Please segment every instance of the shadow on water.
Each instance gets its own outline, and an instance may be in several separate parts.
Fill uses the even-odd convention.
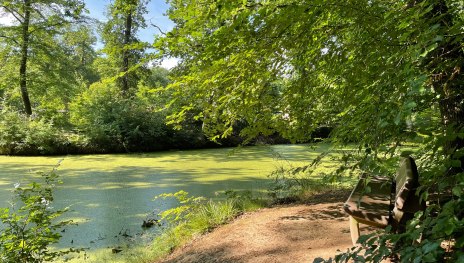
[[[57,171],[63,183],[57,188],[54,206],[60,208],[69,206],[70,210],[63,219],[71,219],[78,223],[78,227],[69,227],[62,234],[61,247],[86,247],[99,248],[113,246],[121,242],[131,242],[135,238],[143,236],[144,231],[157,231],[155,230],[142,230],[141,225],[144,219],[176,205],[175,201],[169,200],[153,202],[154,196],[164,193],[184,190],[195,196],[203,196],[217,198],[216,193],[228,190],[251,190],[257,192],[266,190],[270,180],[267,176],[276,167],[275,160],[276,152],[280,153],[282,158],[299,163],[308,162],[321,152],[308,151],[310,147],[298,145],[269,147],[245,147],[238,149],[227,149],[176,151],[156,153],[103,155],[90,155],[58,157],[0,157],[0,200],[4,200],[0,206],[6,206],[15,182],[28,182],[36,170],[50,171],[60,159],[64,159]]]

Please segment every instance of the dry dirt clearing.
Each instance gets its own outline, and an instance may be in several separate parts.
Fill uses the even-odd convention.
[[[258,263],[279,262],[288,263],[311,262],[318,257],[326,258],[333,257],[339,250],[343,251],[352,246],[350,237],[348,219],[347,215],[343,212],[342,205],[348,193],[331,193],[315,196],[306,204],[279,206],[263,209],[256,212],[244,214],[229,224],[222,226],[207,234],[198,238],[187,245],[177,250],[161,262],[166,263],[192,262],[205,263],[219,262],[224,263]]]

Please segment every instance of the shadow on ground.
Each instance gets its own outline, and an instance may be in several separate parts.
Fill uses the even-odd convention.
[[[250,263],[279,262],[286,263],[311,262],[317,257],[327,258],[334,257],[338,250],[343,251],[352,246],[349,231],[348,217],[344,214],[342,206],[346,193],[339,192],[316,196],[321,202],[312,201],[306,204],[279,206],[244,215],[227,225],[221,227],[208,234],[197,239],[184,247],[177,250],[163,261],[163,263],[200,263],[224,262],[229,263]]]

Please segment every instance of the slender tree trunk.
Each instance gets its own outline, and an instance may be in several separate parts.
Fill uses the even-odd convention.
[[[82,48],[81,55],[81,66],[84,67],[86,63],[85,58],[85,49],[86,45],[85,41],[82,41],[81,44],[81,50]]]
[[[127,71],[128,73],[129,67],[129,54],[128,45],[130,44],[132,25],[132,12],[129,12],[126,18],[125,24],[124,41],[123,59],[122,72],[124,72],[125,73],[122,79],[122,90],[123,94],[127,94],[129,90],[129,77]]]
[[[23,5],[24,20],[22,24],[22,34],[21,53],[20,70],[19,68],[20,74],[20,89],[25,110],[26,114],[30,115],[32,114],[32,110],[28,92],[27,87],[27,63],[28,57],[29,35],[30,14],[31,4],[31,0],[24,0]]]

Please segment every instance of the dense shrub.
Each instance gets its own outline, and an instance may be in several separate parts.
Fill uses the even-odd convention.
[[[220,146],[219,144],[213,142],[207,138],[203,132],[202,127],[202,122],[200,121],[189,120],[182,123],[181,129],[175,129],[171,126],[168,126],[169,128],[167,135],[167,140],[171,149],[191,149],[212,148]]]
[[[99,148],[101,152],[143,151],[158,150],[167,148],[164,138],[168,129],[164,123],[164,113],[154,112],[142,101],[136,97],[127,98],[121,96],[119,91],[115,84],[111,83],[100,83],[93,84],[93,85],[87,90],[70,105],[71,115],[71,123],[81,132],[87,137],[92,147]]]
[[[99,82],[92,85],[70,103],[68,109],[57,112],[54,107],[47,108],[43,106],[35,109],[35,114],[31,117],[14,110],[10,107],[0,110],[0,154],[17,155],[87,154],[92,153],[131,152],[141,152],[174,149],[192,149],[236,146],[242,144],[249,145],[267,143],[288,143],[277,134],[267,136],[260,136],[255,140],[245,142],[240,133],[247,123],[236,123],[237,129],[226,138],[218,138],[215,143],[205,135],[203,122],[192,117],[174,127],[166,124],[166,111],[155,110],[162,108],[165,99],[162,94],[158,98],[156,92],[142,85],[137,93],[130,97],[123,97],[114,82]],[[46,105],[55,105],[52,100]]]
[[[61,131],[54,127],[53,123],[40,119],[34,119],[17,112],[5,110],[0,111],[0,154],[19,155],[55,154],[65,152],[69,144],[66,138]]]

